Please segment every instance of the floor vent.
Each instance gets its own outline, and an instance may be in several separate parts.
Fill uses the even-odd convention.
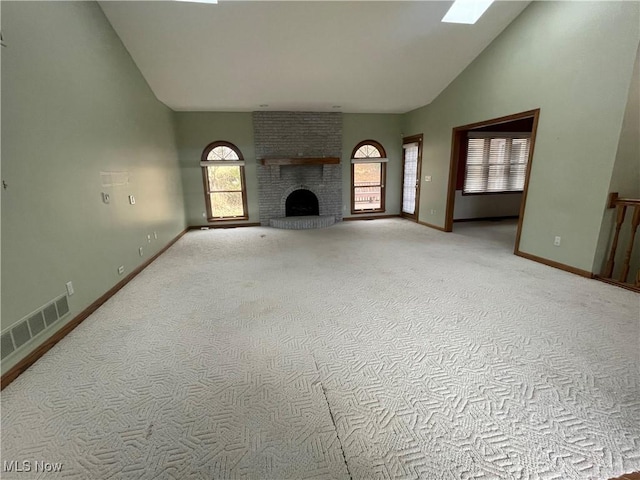
[[[47,328],[52,326],[56,322],[70,313],[67,295],[62,295],[47,304],[31,314],[25,317],[1,334],[1,338],[0,353],[3,360],[33,338],[40,334]]]

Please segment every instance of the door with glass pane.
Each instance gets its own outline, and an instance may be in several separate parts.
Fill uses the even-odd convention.
[[[402,216],[417,221],[418,217],[418,207],[420,183],[420,171],[422,151],[422,135],[418,135],[409,137],[403,139],[403,174],[402,197]]]

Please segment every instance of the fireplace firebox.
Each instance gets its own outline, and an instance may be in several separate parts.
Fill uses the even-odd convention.
[[[315,194],[309,190],[303,189],[294,190],[286,199],[285,206],[286,217],[294,216],[304,216],[319,215],[319,201]]]

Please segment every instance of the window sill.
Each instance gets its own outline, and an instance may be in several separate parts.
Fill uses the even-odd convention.
[[[351,213],[353,215],[363,214],[380,213],[385,213],[386,209],[375,209],[357,210],[353,210],[352,208]]]

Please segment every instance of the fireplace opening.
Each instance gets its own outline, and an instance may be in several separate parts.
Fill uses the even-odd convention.
[[[286,216],[302,216],[319,215],[319,203],[315,194],[309,190],[303,189],[298,189],[291,193],[287,198],[285,204]]]

